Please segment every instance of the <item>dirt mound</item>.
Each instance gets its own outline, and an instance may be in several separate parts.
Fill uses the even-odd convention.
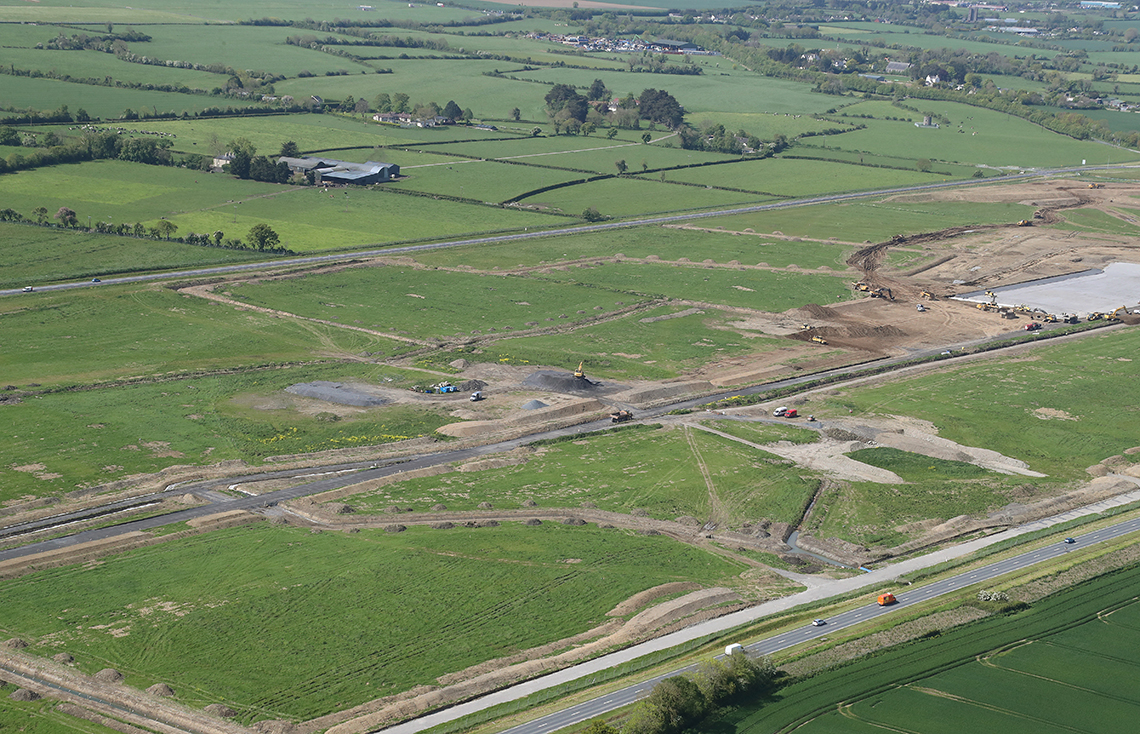
[[[53,656],[53,660],[59,663],[64,664],[70,664],[74,662],[73,656],[65,652],[61,652]]]
[[[677,517],[675,521],[680,524],[690,526],[697,526],[701,525],[700,521],[694,517],[690,516],[681,516]]]
[[[492,503],[488,502],[482,502],[478,504],[477,508],[481,510],[488,510],[493,509]]]
[[[450,522],[438,522],[434,523],[429,526],[433,529],[439,529],[441,530],[452,529],[456,526]]]
[[[840,314],[835,310],[828,307],[817,304],[807,304],[795,310],[805,313],[811,317],[822,320],[835,320],[840,318]]]
[[[27,689],[20,688],[9,695],[9,699],[16,701],[21,701],[26,702],[38,700],[41,696],[34,692]]]
[[[525,403],[521,407],[522,409],[527,410],[535,410],[547,407],[550,407],[546,404],[536,399],[533,399]]]
[[[441,503],[432,506],[432,511],[438,512],[447,510],[447,506]]]
[[[324,506],[327,511],[337,515],[350,514],[354,513],[355,509],[347,504],[335,502],[331,502]]]
[[[157,683],[145,689],[147,693],[155,696],[166,697],[170,697],[174,696],[174,692],[171,687],[164,683]]]
[[[3,646],[8,649],[16,650],[28,647],[28,643],[22,639],[13,637],[3,642]]]
[[[103,683],[109,683],[114,684],[121,683],[125,677],[121,672],[111,668],[105,668],[96,673],[93,677],[96,680]]]
[[[522,505],[526,507],[533,507],[537,506],[537,502],[532,499],[528,499],[523,501]]]
[[[591,380],[587,378],[577,378],[571,373],[542,370],[531,374],[523,380],[523,386],[544,391],[579,395],[609,392],[619,389],[624,389],[624,386],[607,384]]]
[[[542,521],[536,518],[532,518],[525,521],[524,525],[531,526],[537,526],[542,524]]]
[[[396,533],[403,532],[407,529],[405,525],[396,524],[394,525],[389,525],[385,526],[385,531],[391,533]]]
[[[458,385],[458,389],[462,392],[469,392],[480,391],[487,387],[487,383],[481,380],[475,379],[471,379],[463,382]]]
[[[265,720],[253,724],[249,727],[260,734],[294,734],[298,731],[298,727],[291,722],[282,720]]]
[[[582,526],[587,525],[585,521],[579,518],[566,518],[563,522],[564,525],[577,526]]]
[[[470,363],[466,359],[460,358],[449,363],[449,366],[461,371],[466,369],[470,367]]]
[[[236,716],[237,712],[231,708],[222,704],[215,704],[217,703],[208,705],[204,709],[205,712],[214,716],[222,718],[232,718]]]
[[[497,527],[501,524],[497,521],[493,520],[484,520],[476,523],[475,527],[484,528]]]

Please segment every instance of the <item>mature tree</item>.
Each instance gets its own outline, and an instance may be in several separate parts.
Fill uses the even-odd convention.
[[[932,168],[932,161],[929,159],[920,159],[916,161],[916,169],[922,172],[930,172]]]
[[[388,113],[392,112],[392,101],[391,96],[387,93],[379,93],[374,100],[374,105],[378,113]]]
[[[454,100],[449,100],[444,107],[441,113],[443,116],[452,120],[458,120],[463,118],[463,111]]]
[[[153,165],[168,164],[171,159],[169,151],[171,140],[160,140],[131,138],[120,142],[118,158],[122,160]]]
[[[619,734],[619,730],[616,728],[608,724],[603,719],[596,719],[584,730],[583,734]]]
[[[78,222],[78,219],[75,211],[65,206],[61,206],[58,210],[54,217],[61,226],[69,227],[76,226]]]
[[[0,145],[11,146],[18,146],[22,144],[21,138],[17,130],[10,126],[0,126]]]
[[[416,104],[412,111],[412,115],[417,119],[424,120],[428,120],[440,115],[440,109],[437,103],[433,102],[422,102]]]
[[[260,251],[268,249],[273,249],[279,246],[280,242],[278,235],[268,224],[260,223],[253,226],[250,230],[247,236],[247,241],[251,246]]]
[[[521,116],[521,111],[516,107],[511,110],[510,115],[511,119],[515,121],[519,121]]]
[[[600,213],[596,208],[591,206],[584,210],[581,216],[584,219],[589,222],[596,222],[604,220],[605,216]]]
[[[652,137],[651,133],[645,131],[641,137],[643,143],[647,144],[651,141]]]
[[[615,138],[618,132],[617,128],[610,128],[606,134],[607,139],[611,140]]]
[[[286,141],[281,145],[280,152],[280,156],[287,157],[293,157],[295,158],[300,156],[299,148],[296,142],[292,141]]]
[[[63,139],[58,134],[53,131],[50,131],[44,135],[40,142],[43,147],[52,147],[60,145],[63,143]]]
[[[392,98],[392,112],[397,113],[404,113],[408,112],[409,106],[409,95],[402,93],[395,93]]]
[[[86,110],[80,107],[75,114],[76,121],[82,123],[89,122],[91,118]]]
[[[367,100],[361,97],[356,103],[354,107],[354,111],[359,114],[363,117],[370,111],[370,106]]]
[[[587,98],[591,101],[599,101],[607,99],[609,95],[609,91],[605,86],[601,79],[595,79],[589,88],[587,94]]]
[[[37,223],[42,224],[46,222],[49,214],[48,210],[44,206],[40,206],[33,209],[32,213]]]
[[[166,219],[160,219],[153,228],[159,237],[169,240],[172,235],[177,231],[178,226]]]
[[[548,112],[553,119],[563,122],[569,119],[575,119],[580,123],[585,121],[589,107],[586,98],[577,93],[572,86],[557,83],[545,97]]]
[[[212,236],[216,246],[220,246],[224,237],[224,232],[219,230],[214,232]]]
[[[233,158],[229,164],[230,173],[239,178],[244,179],[250,178],[251,172],[251,166],[253,158],[249,153],[244,150],[238,150],[233,152]]]
[[[681,124],[684,113],[683,109],[674,97],[667,92],[650,88],[643,91],[639,99],[639,113],[641,118],[646,119],[675,128]]]
[[[356,101],[353,95],[349,95],[340,103],[339,110],[343,112],[355,112]]]
[[[587,121],[581,125],[580,129],[580,133],[585,136],[589,136],[597,129],[594,123]]]
[[[624,174],[628,168],[626,161],[622,159],[615,162],[615,166],[619,174],[620,175]]]

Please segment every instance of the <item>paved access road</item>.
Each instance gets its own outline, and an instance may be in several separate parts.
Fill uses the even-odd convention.
[[[826,625],[819,627],[809,625],[746,646],[747,652],[752,655],[769,655],[801,643],[829,635],[837,631],[896,611],[1043,562],[1055,559],[1073,550],[1120,537],[1140,530],[1140,519],[1133,519],[1080,536],[1074,545],[1059,542],[1034,550],[906,592],[896,593],[897,603],[886,607],[872,604],[848,611],[826,620]],[[648,694],[652,687],[665,678],[696,670],[692,665],[577,705],[507,730],[505,734],[549,734],[565,727],[603,716]],[[386,734],[403,734],[424,729],[428,726],[408,728],[406,724],[384,730]],[[427,717],[408,724],[426,723]]]
[[[994,178],[978,180],[955,181],[789,200],[774,203],[694,213],[654,217],[501,235],[413,245],[266,261],[245,264],[107,278],[96,283],[89,281],[44,285],[32,284],[36,291],[53,291],[106,285],[209,276],[333,262],[382,256],[404,254],[463,246],[507,242],[550,236],[568,235],[655,224],[662,224],[824,203],[831,203],[877,196],[946,188],[959,188],[994,183]],[[1136,167],[1126,164],[1113,166],[1089,166],[1047,169],[1003,176],[1001,182],[1060,174]],[[0,290],[0,296],[21,294],[22,288]]]

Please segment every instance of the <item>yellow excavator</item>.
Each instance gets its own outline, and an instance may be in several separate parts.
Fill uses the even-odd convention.
[[[920,295],[924,299],[933,301],[936,298],[932,292],[926,290],[922,290]]]
[[[577,369],[574,371],[573,376],[578,379],[585,379],[584,370],[584,360],[580,362],[580,363]]]
[[[828,344],[827,340],[822,337],[818,336],[811,337],[811,341],[819,344],[826,345]]]
[[[1129,313],[1126,306],[1121,306],[1112,311],[1111,313],[1107,314],[1105,318],[1108,320],[1117,320],[1120,313],[1128,314]]]

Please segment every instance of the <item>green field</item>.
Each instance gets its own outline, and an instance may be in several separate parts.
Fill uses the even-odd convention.
[[[1084,468],[1138,444],[1134,433],[1122,419],[1119,406],[1136,403],[1131,364],[1140,336],[1134,329],[1088,336],[1072,342],[1041,348],[1029,359],[1017,361],[993,360],[942,369],[938,373],[850,391],[842,397],[827,400],[832,409],[852,408],[856,413],[912,415],[934,422],[941,436],[969,446],[982,446],[1025,461],[1032,469],[1048,474],[1054,482],[1085,476]],[[1003,405],[1001,412],[979,411],[978,405]],[[1110,386],[1114,401],[1104,400],[1106,386]],[[1049,409],[1062,411],[1060,418],[1051,417]]]
[[[1131,685],[1140,657],[1140,641],[1134,592],[1140,569],[1133,567],[1082,583],[1033,604],[1032,608],[1010,615],[997,615],[878,653],[804,679],[792,680],[765,700],[732,710],[719,724],[723,730],[743,734],[797,730],[809,734],[868,733],[890,730],[937,734],[963,731],[1056,732],[1077,731],[1107,733],[1125,730],[1140,711],[1140,699]]]
[[[25,395],[19,403],[4,405],[5,422],[11,434],[0,450],[0,503],[22,497],[52,496],[174,466],[204,464],[235,459],[257,464],[265,457],[389,443],[432,433],[439,426],[456,421],[445,410],[428,407],[381,406],[365,410],[348,409],[295,397],[282,391],[292,384],[314,380],[348,381],[402,388],[430,380],[433,376],[380,365],[351,363],[284,367],[153,381],[137,385]],[[256,349],[260,335],[230,331],[230,341],[222,343],[227,331],[217,330],[214,355],[223,355],[225,345],[246,342]],[[81,364],[84,354],[72,352],[67,358]]]
[[[233,98],[222,98],[205,95],[119,88],[67,82],[49,79],[0,75],[0,96],[7,105],[45,110],[54,110],[65,104],[73,114],[79,109],[85,109],[91,116],[115,120],[126,110],[168,112],[198,112],[209,107],[247,107],[251,102]]]
[[[648,299],[621,291],[578,287],[573,284],[554,284],[547,280],[390,266],[375,268],[355,268],[333,273],[236,286],[230,290],[241,301],[311,317],[376,325],[382,330],[406,332],[422,338],[444,337],[476,331],[509,331],[527,328],[527,322],[571,324],[616,310],[615,299],[631,305]]]
[[[264,260],[266,256],[250,251],[221,249],[170,242],[105,235],[83,231],[5,223],[0,223],[0,240],[5,244],[0,250],[0,287],[13,287],[92,278],[99,276],[175,268],[193,268]],[[8,303],[0,306],[0,312],[6,312]]]
[[[520,204],[573,214],[579,214],[589,207],[595,207],[603,216],[620,218],[644,214],[678,213],[708,209],[716,209],[750,205],[772,201],[770,196],[715,189],[677,185],[630,176],[620,178],[611,178],[538,193],[520,200]]]
[[[504,339],[487,348],[458,350],[439,354],[432,362],[441,366],[458,357],[488,359],[516,364],[567,366],[584,359],[591,373],[617,380],[660,380],[678,377],[711,361],[780,349],[788,343],[782,339],[765,336],[739,328],[736,316],[719,314],[711,310],[650,322],[645,321],[690,310],[680,305],[666,305],[567,333]]]
[[[1012,203],[915,202],[867,199],[848,203],[830,204],[710,218],[701,221],[706,226],[721,226],[726,229],[740,231],[750,228],[758,232],[780,232],[786,235],[825,239],[832,237],[846,241],[883,241],[896,234],[909,234],[938,231],[949,227],[1002,222],[1012,223],[1031,216],[1033,207]]]
[[[799,519],[820,482],[810,471],[788,472],[786,461],[766,452],[710,433],[683,427],[611,434],[547,446],[542,456],[516,466],[470,473],[456,473],[387,485],[353,500],[353,507],[362,512],[380,512],[394,504],[427,512],[436,503],[445,503],[449,510],[475,509],[480,502],[489,502],[499,509],[520,508],[530,498],[541,507],[577,507],[584,502],[594,503],[599,509],[629,514],[634,509],[646,510],[651,517],[668,521],[684,515],[734,526],[763,519],[794,523]],[[701,467],[707,470],[711,489],[703,478]]]
[[[176,237],[190,232],[209,233],[222,230],[227,236],[242,240],[254,224],[266,223],[279,233],[283,247],[299,251],[337,250],[420,238],[432,233],[435,237],[564,224],[565,221],[525,211],[470,205],[425,197],[403,196],[381,189],[356,188],[331,192],[315,187],[299,187],[235,179],[227,174],[198,172],[185,169],[142,165],[110,160],[45,168],[0,176],[0,194],[8,205],[27,216],[40,205],[52,212],[65,205],[75,210],[82,224],[90,217],[115,223],[140,221],[151,226],[159,218],[169,219],[179,227]]]
[[[74,655],[79,669],[90,674],[110,665],[126,674],[126,683],[140,688],[161,681],[174,687],[179,701],[195,706],[221,701],[238,710],[243,724],[263,719],[306,719],[405,690],[474,664],[583,632],[603,622],[605,613],[635,592],[669,581],[696,581],[710,585],[730,583],[743,567],[668,539],[547,523],[539,528],[518,526],[444,531],[415,528],[399,535],[376,531],[311,534],[309,530],[265,525],[217,531],[106,559],[102,564],[51,569],[0,584],[0,599],[5,600],[4,633],[31,641],[28,651],[48,656],[64,649]]]

